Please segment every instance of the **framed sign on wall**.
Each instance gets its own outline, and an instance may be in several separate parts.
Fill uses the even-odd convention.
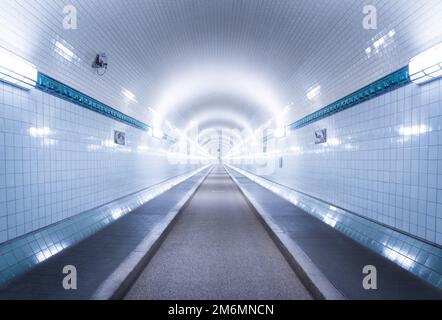
[[[118,131],[114,131],[114,143],[119,145],[123,145],[123,147],[126,143],[125,138],[125,133],[123,132]]]
[[[315,133],[315,144],[322,144],[327,142],[327,129],[320,129],[322,130],[317,130]]]

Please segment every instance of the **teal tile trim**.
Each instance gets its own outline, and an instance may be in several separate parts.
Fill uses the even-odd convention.
[[[147,131],[152,127],[117,110],[86,95],[54,79],[46,75],[39,72],[38,74],[36,87],[41,90],[62,99],[66,100],[115,120],[139,129]]]
[[[410,235],[391,228],[324,201],[293,189],[245,170],[227,164],[228,169],[234,171],[244,176],[288,201],[345,235],[396,264],[404,269],[434,286],[442,290],[442,247],[417,238]]]
[[[408,65],[392,73],[381,79],[376,81],[361,89],[307,116],[287,126],[291,130],[296,130],[340,112],[366,101],[374,98],[411,83]]]

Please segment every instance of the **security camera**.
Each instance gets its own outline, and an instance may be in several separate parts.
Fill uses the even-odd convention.
[[[97,69],[97,74],[101,75],[102,75],[106,72],[108,65],[107,57],[106,53],[100,53],[98,54],[97,54],[94,61],[92,65],[93,68]],[[101,73],[98,71],[101,69],[105,71]]]

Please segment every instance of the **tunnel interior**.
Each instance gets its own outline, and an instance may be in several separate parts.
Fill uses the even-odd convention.
[[[403,1],[373,0],[369,5],[359,0],[334,1],[244,0],[203,1],[123,0],[2,0],[0,14],[0,299],[113,299],[188,300],[442,299],[442,41],[442,4],[441,0]]]

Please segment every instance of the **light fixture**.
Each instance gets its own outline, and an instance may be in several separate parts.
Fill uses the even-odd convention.
[[[125,97],[134,102],[137,102],[136,97],[133,93],[128,90],[123,88],[122,93]]]
[[[319,95],[321,87],[318,85],[313,87],[307,92],[307,95],[306,93],[308,99],[312,101],[313,99]]]
[[[286,128],[284,127],[280,127],[282,128],[278,128],[273,131],[273,135],[274,137],[280,139],[278,138],[282,138],[286,136]]]
[[[442,42],[415,57],[410,60],[409,67],[410,78],[414,83],[418,84],[422,84],[435,79],[442,76]]]
[[[31,88],[35,86],[37,79],[37,70],[35,66],[27,61],[17,56],[9,51],[5,49],[0,47],[0,80],[21,88],[26,90],[30,90]]]
[[[164,137],[164,131],[162,129],[158,128],[153,128],[152,132],[152,136],[155,138],[159,139],[163,139]]]

